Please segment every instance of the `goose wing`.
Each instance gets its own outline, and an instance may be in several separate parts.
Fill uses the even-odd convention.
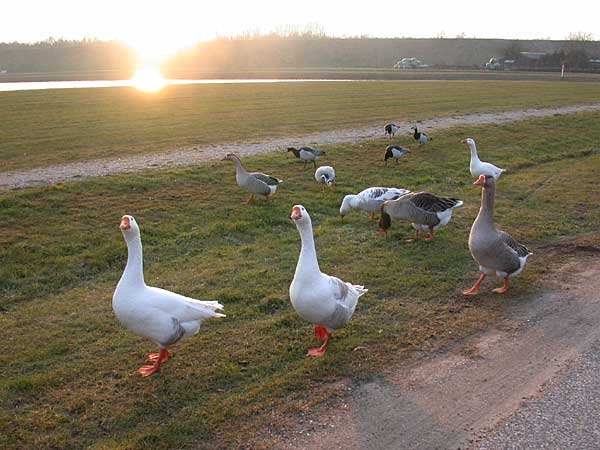
[[[257,172],[253,172],[248,175],[250,175],[263,182],[270,186],[275,186],[282,182],[283,180],[278,179],[274,177],[263,173]]]
[[[362,286],[353,285],[333,276],[329,276],[329,288],[335,301],[335,308],[332,315],[328,319],[326,325],[328,328],[335,329],[339,328],[348,322],[352,316],[358,302],[358,298],[369,291]]]
[[[225,317],[217,311],[223,310],[223,305],[215,301],[201,301],[159,288],[149,287],[145,301],[152,307],[174,317],[180,322],[184,322],[207,319],[213,317]]]
[[[408,200],[416,207],[428,212],[436,213],[445,211],[454,207],[462,205],[462,201],[452,198],[440,197],[427,192],[419,192],[409,197]]]
[[[498,231],[498,233],[502,242],[516,252],[519,257],[524,257],[530,254],[528,249],[517,241],[509,234],[503,231]]]

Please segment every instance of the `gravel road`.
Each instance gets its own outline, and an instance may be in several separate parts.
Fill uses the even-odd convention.
[[[160,153],[105,160],[97,160],[12,172],[0,172],[0,190],[81,180],[85,178],[104,176],[113,174],[138,172],[146,170],[195,165],[200,163],[222,159],[227,153],[234,152],[242,156],[281,151],[291,144],[324,146],[338,144],[362,142],[384,137],[383,124],[376,126],[316,133],[299,137],[291,137],[265,140],[257,143],[234,143],[181,149]],[[585,111],[600,111],[600,104],[589,104],[556,108],[534,109],[484,114],[476,114],[436,118],[421,122],[419,128],[431,132],[456,126],[475,125],[490,123],[504,123],[539,117],[545,117],[560,114],[572,114]],[[410,133],[413,123],[403,122],[396,122],[400,127],[399,134]]]
[[[465,355],[458,349],[429,357],[391,370],[379,379],[353,388],[349,397],[340,406],[324,408],[319,414],[299,420],[297,428],[286,433],[272,448],[283,450],[313,450],[326,448],[330,450],[467,449],[476,450],[521,449],[600,449],[600,384],[598,380],[600,339],[600,266],[598,262],[599,247],[591,247],[581,253],[573,254],[574,244],[569,244],[570,251],[559,256],[562,262],[547,273],[547,290],[525,302],[517,302],[510,307],[505,319],[495,328],[467,342],[474,352]]]
[[[600,446],[600,380],[600,339],[591,345],[589,350],[573,360],[570,367],[555,381],[542,388],[541,397],[526,401],[510,420],[496,430],[489,432],[475,448],[479,450],[523,450],[558,449],[597,450]]]

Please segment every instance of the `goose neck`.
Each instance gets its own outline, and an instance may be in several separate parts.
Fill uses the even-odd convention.
[[[470,143],[469,145],[471,154],[471,158],[476,161],[479,161],[477,150],[475,143]]]
[[[495,186],[489,186],[482,189],[482,195],[480,211],[476,220],[480,223],[484,225],[490,225],[493,229],[494,202],[495,204]]]
[[[300,275],[304,273],[320,272],[319,264],[317,259],[312,226],[310,223],[302,223],[298,227],[301,238],[301,250],[296,270],[296,275]]]
[[[124,283],[128,285],[136,286],[145,285],[143,273],[143,255],[141,239],[139,235],[125,237],[128,249],[128,254],[127,263],[119,284]]]

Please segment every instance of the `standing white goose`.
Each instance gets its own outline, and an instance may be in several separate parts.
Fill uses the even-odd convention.
[[[469,237],[469,248],[473,257],[480,267],[480,276],[472,288],[462,292],[466,295],[474,295],[478,293],[481,285],[487,274],[504,278],[504,285],[492,291],[499,293],[505,293],[509,287],[509,278],[519,275],[525,267],[528,257],[532,254],[526,247],[519,243],[506,232],[498,230],[494,224],[495,178],[491,175],[481,175],[473,184],[482,186],[482,194],[481,207],[477,217],[472,225]]]
[[[472,176],[476,178],[482,175],[488,175],[493,176],[496,181],[505,170],[498,167],[490,163],[483,162],[479,159],[478,155],[475,141],[471,137],[466,139],[461,142],[468,145],[470,149],[471,154],[470,165],[470,171]]]
[[[335,187],[335,182],[336,176],[334,168],[330,166],[320,166],[315,172],[315,177],[316,181],[320,184],[323,191],[325,190],[325,186],[329,186],[332,191]]]
[[[335,277],[324,274],[320,270],[316,254],[312,225],[309,214],[302,205],[294,205],[290,218],[295,222],[301,237],[302,246],[294,277],[289,289],[290,298],[293,306],[300,316],[315,325],[314,335],[320,340],[324,340],[322,346],[308,351],[307,356],[320,357],[324,356],[333,331],[342,327],[351,319],[359,298],[368,291],[363,286],[350,284]]]
[[[113,295],[112,306],[117,319],[125,326],[139,336],[150,339],[160,347],[160,353],[147,355],[148,360],[155,364],[140,367],[137,372],[142,376],[148,376],[158,371],[161,365],[168,360],[171,353],[167,348],[182,339],[194,335],[198,332],[202,320],[214,317],[226,317],[216,311],[224,309],[222,305],[215,301],[200,301],[158,288],[147,286],[144,280],[142,246],[139,227],[133,216],[125,215],[121,219],[120,225],[128,250],[128,257],[126,267]]]
[[[307,161],[312,161],[315,169],[316,169],[316,160],[320,157],[326,155],[325,151],[318,150],[303,146],[298,149],[294,147],[288,147],[287,150],[288,152],[292,152],[296,157],[304,161],[304,165],[303,168],[306,168]]]
[[[418,145],[422,145],[434,139],[430,137],[425,133],[423,132],[419,132],[416,125],[410,129],[414,129],[413,138],[420,143]]]
[[[399,126],[393,123],[389,123],[384,126],[384,130],[389,139],[390,139],[395,136],[395,134],[400,128]]]
[[[356,194],[350,194],[345,196],[340,207],[340,216],[343,218],[352,208],[363,210],[369,212],[371,220],[374,218],[374,214],[380,211],[381,207],[385,201],[396,199],[406,194],[410,193],[410,191],[406,189],[382,187],[370,187]]]
[[[251,195],[246,201],[241,203],[247,204],[252,200],[254,196],[264,197],[267,204],[271,195],[276,193],[278,185],[283,181],[281,180],[260,172],[248,172],[237,155],[233,154],[228,154],[222,159],[233,161],[236,165],[236,181],[239,187],[247,190]]]
[[[406,148],[399,145],[389,145],[386,149],[384,156],[385,165],[387,165],[387,159],[394,158],[397,165],[398,159],[410,153],[410,150]]]

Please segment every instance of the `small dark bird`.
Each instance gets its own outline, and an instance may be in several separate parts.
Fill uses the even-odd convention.
[[[410,153],[410,150],[404,147],[397,145],[388,145],[385,151],[384,160],[386,166],[387,164],[387,159],[394,158],[397,165],[398,159]]]
[[[410,128],[414,130],[414,134],[413,135],[414,139],[418,141],[420,146],[421,145],[430,141],[433,140],[433,139],[423,132],[419,132],[417,128],[417,126]]]
[[[315,169],[316,169],[316,160],[321,156],[325,155],[327,152],[314,149],[307,147],[301,147],[297,149],[293,147],[288,147],[287,150],[288,152],[292,152],[296,157],[304,161],[304,169],[308,161],[312,161]]]
[[[393,123],[389,123],[384,126],[385,134],[391,139],[399,129],[400,127],[397,125]]]

